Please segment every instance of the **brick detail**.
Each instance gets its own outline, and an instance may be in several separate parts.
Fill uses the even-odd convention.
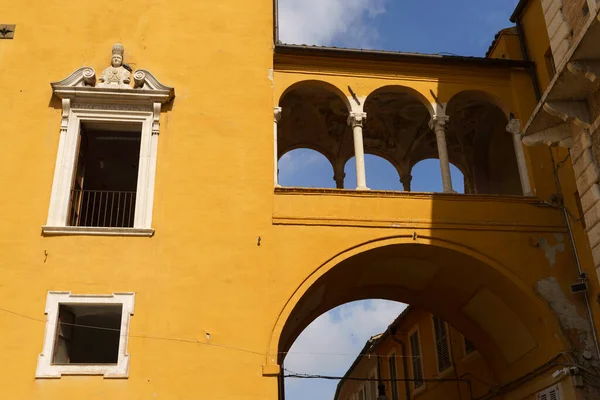
[[[576,178],[579,178],[585,171],[589,166],[589,165],[594,163],[594,157],[591,149],[587,148],[582,152],[580,157],[575,161],[574,160],[573,165],[574,171]]]
[[[591,136],[587,130],[581,130],[580,133],[575,135],[574,140],[574,144],[570,151],[571,159],[573,163],[576,163],[582,155],[585,150],[591,148],[592,144],[592,140]]]
[[[594,248],[600,244],[600,224],[596,224],[592,229],[588,230],[588,236],[591,248]]]
[[[594,184],[600,182],[600,170],[594,161],[593,163],[589,163],[579,177],[578,175],[576,182],[579,193],[586,193],[590,188]]]
[[[593,184],[590,188],[581,198],[581,206],[584,213],[586,213],[595,205],[600,201],[600,184]]]
[[[584,218],[586,223],[586,225],[588,228],[588,232],[593,230],[596,226],[597,224],[600,220],[600,204],[595,204],[589,211],[584,214]]]
[[[592,249],[593,260],[598,272],[600,272],[600,268],[598,268],[600,265],[600,246],[596,246],[596,247]]]

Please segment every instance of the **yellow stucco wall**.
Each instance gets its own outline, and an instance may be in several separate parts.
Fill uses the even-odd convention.
[[[4,140],[0,155],[0,297],[0,316],[0,385],[3,399],[108,398],[163,399],[212,398],[277,399],[277,378],[262,372],[276,372],[279,335],[294,307],[320,270],[323,274],[351,254],[377,247],[372,243],[407,244],[419,237],[418,244],[455,250],[456,260],[477,260],[469,270],[450,259],[432,283],[446,296],[470,293],[468,270],[515,311],[536,343],[533,350],[508,369],[506,360],[498,358],[494,367],[502,379],[510,379],[569,347],[556,318],[532,289],[541,277],[555,276],[579,314],[586,314],[581,299],[567,292],[575,271],[560,213],[522,199],[370,193],[273,190],[273,107],[287,87],[302,79],[323,79],[343,90],[349,84],[363,97],[384,84],[400,84],[412,87],[432,102],[431,89],[444,102],[460,91],[475,89],[490,92],[525,120],[525,110],[513,101],[519,88],[512,75],[525,79],[522,72],[479,68],[438,67],[421,72],[421,65],[405,66],[394,76],[376,64],[362,65],[358,70],[330,67],[325,78],[315,67],[299,66],[300,71],[277,70],[273,78],[272,7],[271,0],[216,2],[153,2],[133,0],[126,4],[35,0],[28,2],[2,2],[2,19],[17,24],[15,39],[0,41],[0,131]],[[152,226],[156,232],[152,238],[75,236],[43,237],[40,228],[46,221],[58,144],[61,110],[48,85],[86,64],[100,71],[108,65],[110,49],[115,42],[124,43],[126,61],[135,68],[146,68],[176,90],[176,99],[162,111]],[[132,360],[128,379],[120,380],[75,376],[52,380],[34,379],[37,357],[43,347],[45,298],[49,289],[94,294],[135,291],[135,313],[131,321],[128,350]],[[395,280],[396,300],[416,299],[473,335],[482,351],[497,357],[499,344],[457,310],[469,300],[449,304],[444,296],[424,298],[418,287]],[[537,192],[552,185],[548,166],[529,154]],[[340,300],[344,281],[330,291]],[[360,296],[376,297],[377,290],[365,290]],[[387,279],[404,278],[394,273],[381,275]],[[549,247],[535,246],[542,237]],[[516,304],[515,299],[528,299],[527,304]],[[502,285],[492,279],[501,276]]]

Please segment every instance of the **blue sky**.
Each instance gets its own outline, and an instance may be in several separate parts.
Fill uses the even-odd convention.
[[[280,39],[283,43],[377,49],[411,52],[453,54],[467,56],[484,56],[496,33],[501,29],[511,26],[509,18],[519,0],[279,0],[280,24]],[[344,305],[321,316],[302,333],[291,349],[285,363],[287,369],[300,373],[331,375],[343,375],[368,338],[383,331],[404,308],[402,304],[378,300],[370,300]],[[280,161],[280,183],[285,186],[324,187],[335,187],[332,167],[324,157],[315,152],[299,149],[284,155]],[[286,384],[286,400],[332,400],[337,381],[299,380],[287,379]],[[401,190],[398,174],[390,164],[380,158],[366,155],[367,185],[372,189]],[[442,191],[438,160],[425,160],[414,167],[412,185],[414,191]],[[354,159],[346,165],[345,188],[355,187]],[[462,175],[453,167],[453,182],[455,190],[462,192]]]

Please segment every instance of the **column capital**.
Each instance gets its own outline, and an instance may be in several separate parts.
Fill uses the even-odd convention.
[[[449,120],[449,116],[443,115],[434,115],[430,121],[429,125],[432,130],[445,129],[445,125],[447,124]]]
[[[362,127],[364,122],[367,118],[367,114],[364,112],[351,112],[349,115],[347,122],[352,128],[358,126]]]
[[[280,107],[274,107],[274,122],[277,123],[280,121],[282,112],[282,108]]]
[[[520,119],[511,119],[506,127],[506,131],[514,135],[520,135],[521,133],[521,123]]]

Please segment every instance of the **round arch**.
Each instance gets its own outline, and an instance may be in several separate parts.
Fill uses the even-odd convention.
[[[285,149],[285,152],[280,154],[278,157],[278,162],[284,156],[292,151],[301,149],[305,149],[314,151],[320,154],[328,160],[334,170],[335,166],[335,157],[329,152],[324,148],[313,143],[305,142],[307,143],[298,143]]]
[[[495,95],[488,92],[477,90],[464,90],[466,91],[461,91],[453,95],[447,103],[446,111],[446,115],[450,115],[464,107],[474,103],[479,103],[488,104],[496,107],[502,111],[508,120],[510,117],[510,110],[508,106],[502,102],[500,98]]]
[[[324,81],[318,80],[304,80],[295,83],[285,89],[277,100],[277,104],[281,107],[282,100],[290,93],[297,89],[306,88],[319,88],[334,94],[339,97],[346,107],[349,114],[352,109],[352,107],[348,98],[344,92],[336,86],[330,83]]]
[[[328,310],[351,301],[373,298],[398,301],[415,305],[443,318],[470,338],[485,357],[492,361],[490,365],[497,375],[508,380],[537,367],[536,360],[547,359],[568,348],[565,338],[554,336],[560,330],[558,322],[545,303],[528,287],[505,267],[487,256],[463,245],[438,237],[417,237],[410,234],[383,238],[359,244],[335,255],[315,269],[297,288],[281,310],[273,327],[269,343],[267,365],[281,364],[293,342],[309,323]],[[499,315],[508,324],[497,325],[493,323]]]
[[[364,103],[365,108],[371,99],[375,96],[382,93],[404,94],[409,95],[414,98],[422,104],[428,111],[430,116],[436,115],[435,114],[434,108],[431,103],[423,94],[416,90],[412,88],[406,86],[398,85],[387,85],[378,88],[371,92],[367,97]]]

